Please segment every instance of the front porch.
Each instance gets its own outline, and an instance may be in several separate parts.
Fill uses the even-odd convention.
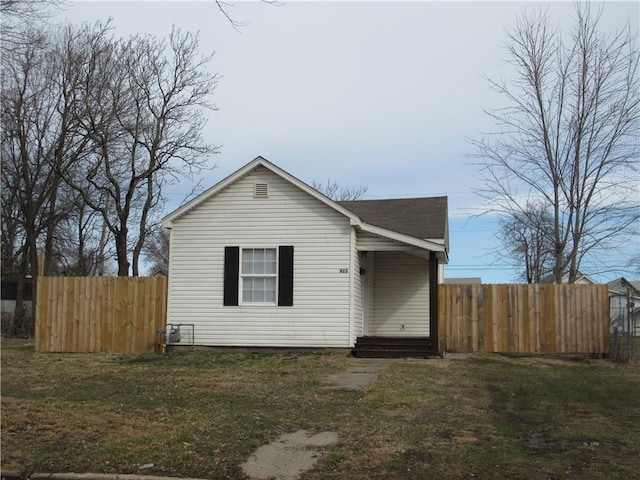
[[[439,260],[435,252],[401,248],[380,248],[376,250],[360,251],[360,288],[362,303],[361,315],[362,320],[357,329],[352,353],[354,357],[381,358],[429,358],[438,354],[438,298],[437,289],[439,273]]]

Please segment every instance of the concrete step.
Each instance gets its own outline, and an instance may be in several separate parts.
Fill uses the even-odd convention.
[[[424,349],[380,349],[356,348],[352,350],[352,355],[357,358],[429,358],[437,356],[437,352]]]
[[[430,345],[430,337],[391,337],[369,336],[363,336],[357,338],[357,345]]]

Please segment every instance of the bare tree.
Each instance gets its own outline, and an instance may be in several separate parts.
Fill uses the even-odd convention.
[[[92,145],[91,153],[84,158],[82,170],[68,163],[64,176],[65,181],[81,195],[85,204],[101,215],[115,242],[119,276],[139,273],[139,260],[149,228],[158,219],[154,216],[163,202],[162,189],[165,184],[183,176],[190,176],[214,165],[209,163],[209,155],[217,152],[218,148],[203,141],[202,132],[205,124],[204,109],[213,108],[208,99],[217,84],[217,75],[209,73],[208,66],[212,57],[199,55],[197,35],[174,30],[166,43],[151,36],[136,36],[124,41],[109,40],[91,48],[87,70],[86,88],[82,95],[82,114],[78,116]]]
[[[39,23],[44,25],[57,9],[63,8],[66,2],[65,0],[0,0],[0,33],[1,37],[0,48],[3,54],[7,53],[28,41],[23,34],[26,27],[33,26]]]
[[[553,233],[553,219],[550,213],[540,204],[527,204],[522,212],[500,217],[500,229],[498,235],[504,246],[500,253],[501,257],[508,256],[524,268],[520,277],[528,283],[538,283],[552,274],[554,262]]]
[[[638,204],[638,172],[640,93],[638,36],[632,34],[629,25],[614,35],[608,35],[598,30],[602,12],[592,13],[589,3],[577,4],[575,24],[567,36],[553,29],[549,17],[544,13],[522,15],[509,32],[506,47],[509,61],[515,68],[516,76],[511,83],[492,81],[491,85],[509,102],[506,107],[489,113],[500,128],[497,132],[474,142],[483,163],[482,174],[486,185],[478,193],[489,200],[496,210],[514,218],[526,218],[527,206],[532,202],[543,205],[551,214],[553,230],[553,276],[558,283],[566,273],[570,282],[575,281],[579,266],[584,259],[634,238],[640,216]]]
[[[169,267],[169,250],[170,234],[169,230],[164,228],[159,224],[157,224],[156,228],[150,232],[144,247],[144,254],[150,266],[150,271],[157,271],[159,270],[167,272]]]
[[[40,273],[50,273],[55,242],[55,231],[58,223],[67,213],[70,205],[65,196],[65,188],[56,165],[65,160],[76,158],[82,147],[74,133],[76,127],[71,109],[72,98],[67,94],[74,89],[75,78],[67,76],[59,70],[45,32],[28,29],[22,33],[23,41],[9,51],[3,51],[2,64],[2,199],[10,204],[2,207],[10,215],[7,219],[3,218],[3,229],[8,228],[10,233],[3,240],[3,248],[14,252],[4,251],[3,258],[18,263],[14,267],[19,272],[16,319],[20,323],[23,280],[29,275],[35,277]],[[45,252],[44,272],[38,272],[38,250]]]
[[[114,251],[120,275],[128,275],[131,258],[133,275],[139,274],[139,260],[150,226],[156,224],[163,201],[162,189],[167,183],[212,167],[207,156],[218,149],[203,141],[204,109],[212,107],[208,99],[217,82],[217,76],[207,71],[211,57],[199,55],[197,36],[174,31],[166,43],[151,37],[138,37],[122,40],[112,38],[108,24],[65,28],[56,32],[27,30],[22,33],[22,42],[9,51],[2,51],[2,272],[19,272],[16,320],[20,321],[21,292],[27,275],[50,274],[101,274],[109,270],[105,262]],[[38,251],[45,251],[44,272],[38,272]],[[107,244],[112,241],[116,244],[113,250]]]
[[[59,222],[56,229],[55,238],[56,247],[53,260],[53,274],[65,276],[100,276],[114,272],[105,261],[115,259],[115,253],[108,245],[111,238],[101,215],[87,206],[76,191],[72,201],[73,205],[66,217]]]
[[[21,241],[24,237],[24,225],[18,203],[19,190],[9,185],[9,177],[3,169],[0,208],[0,218],[2,218],[2,228],[0,229],[1,241],[1,271],[3,276],[15,275],[19,273],[20,257],[22,254],[22,245]]]
[[[315,180],[312,181],[312,187],[319,192],[335,201],[350,201],[358,199],[367,192],[368,187],[362,186],[356,188],[342,187],[335,181],[328,179],[324,182],[318,182]]]
[[[230,10],[234,5],[233,3],[228,1],[222,0],[214,0],[216,5],[220,11],[235,30],[239,31],[240,27],[248,26],[248,22],[242,21],[237,20],[231,15]],[[274,6],[282,6],[285,4],[279,0],[261,0],[261,4],[262,3]]]

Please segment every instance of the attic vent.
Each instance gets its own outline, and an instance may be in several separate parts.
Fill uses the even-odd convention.
[[[269,190],[268,188],[268,184],[266,183],[256,183],[254,186],[254,197],[268,197]]]

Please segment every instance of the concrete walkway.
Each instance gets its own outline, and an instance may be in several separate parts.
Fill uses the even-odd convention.
[[[321,432],[316,434],[303,430],[292,433],[282,435],[270,444],[261,447],[252,454],[247,461],[240,466],[245,474],[253,480],[297,480],[301,474],[313,468],[322,454],[320,448],[336,443],[339,435],[335,432]]]
[[[390,365],[398,361],[399,359],[356,358],[349,358],[350,364],[347,371],[342,374],[330,376],[328,380],[329,388],[357,390],[362,390],[369,386],[377,377],[384,370]]]
[[[338,442],[338,432],[322,432],[315,434],[302,430],[293,433],[282,435],[273,442],[258,449],[241,467],[244,473],[253,480],[275,479],[280,480],[297,480],[301,474],[313,468],[322,453],[320,448]],[[398,359],[389,359],[348,358],[349,365],[345,373],[330,376],[327,380],[327,388],[357,390],[362,390],[371,385],[382,371]]]

